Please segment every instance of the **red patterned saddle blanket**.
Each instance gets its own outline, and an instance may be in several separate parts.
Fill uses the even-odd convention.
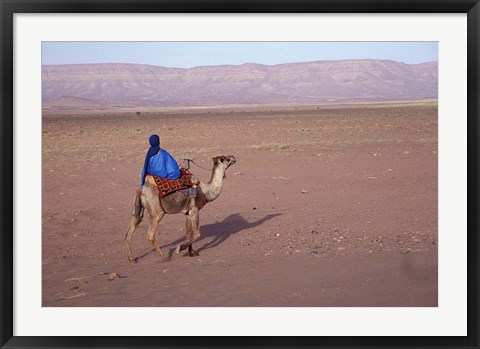
[[[165,196],[176,191],[188,188],[193,185],[190,173],[186,170],[182,168],[181,170],[181,174],[180,178],[172,180],[151,175],[147,175],[154,179],[154,181],[157,187],[161,197]],[[147,183],[151,184],[149,179]]]

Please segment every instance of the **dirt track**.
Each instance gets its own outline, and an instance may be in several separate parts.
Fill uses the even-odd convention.
[[[231,108],[176,110],[131,110],[43,113],[43,230],[42,234],[43,306],[437,306],[437,106],[433,103],[386,105]],[[173,250],[184,238],[184,217],[180,215],[165,216],[156,239],[171,259],[162,263],[146,239],[147,219],[139,226],[132,240],[133,253],[139,262],[128,264],[123,238],[132,209],[133,195],[140,182],[140,173],[148,143],[148,135],[158,132],[164,147],[179,160],[184,157],[192,158],[203,167],[211,167],[211,157],[223,154],[234,154],[238,162],[229,169],[221,197],[201,210],[200,221],[202,236],[195,246],[201,255],[194,258],[173,254]],[[192,171],[203,180],[209,180],[210,172],[192,166]],[[108,282],[108,274],[116,272],[122,277]]]

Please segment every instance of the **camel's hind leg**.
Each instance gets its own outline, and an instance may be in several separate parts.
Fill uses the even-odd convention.
[[[140,198],[140,194],[136,194],[134,201],[134,208],[131,219],[129,225],[125,234],[125,238],[124,239],[127,251],[128,259],[131,263],[134,261],[131,254],[131,239],[136,228],[140,223],[143,217],[144,208],[141,205]]]
[[[129,262],[133,262],[134,260],[131,254],[131,246],[130,248],[131,239],[136,228],[140,222],[136,217],[132,217],[130,223],[129,228],[128,228],[124,238],[127,251],[128,259]]]
[[[199,212],[198,208],[194,207],[186,214],[186,236],[187,240],[186,243],[180,245],[177,249],[177,253],[184,250],[188,248],[189,256],[196,256],[199,254],[193,250],[192,244],[200,237],[199,220]]]

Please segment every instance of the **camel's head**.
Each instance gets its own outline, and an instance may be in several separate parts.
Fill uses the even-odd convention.
[[[231,155],[228,155],[224,156],[218,156],[213,158],[214,165],[217,166],[223,166],[223,167],[225,170],[235,163],[236,161],[235,157]]]

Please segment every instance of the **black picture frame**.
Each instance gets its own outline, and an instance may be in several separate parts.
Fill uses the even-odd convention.
[[[479,305],[478,301],[479,281],[478,198],[479,100],[480,96],[479,81],[479,25],[480,5],[478,0],[390,0],[281,0],[277,1],[259,0],[222,0],[137,0],[86,0],[82,1],[52,0],[24,1],[0,0],[1,30],[1,76],[0,83],[2,115],[0,119],[1,141],[0,165],[1,171],[1,195],[2,201],[0,214],[1,230],[1,282],[0,293],[1,308],[0,344],[2,348],[125,347],[139,348],[208,347],[333,347],[354,347],[358,348],[385,347],[479,348]],[[464,337],[235,337],[106,337],[13,337],[13,301],[15,296],[13,292],[13,203],[15,199],[13,191],[14,178],[13,169],[14,158],[13,139],[13,34],[13,16],[17,13],[467,13],[468,69],[468,213],[468,335]]]

